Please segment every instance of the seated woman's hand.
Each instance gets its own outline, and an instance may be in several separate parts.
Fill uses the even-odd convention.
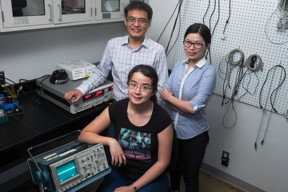
[[[111,164],[114,166],[120,166],[124,164],[125,166],[126,162],[126,158],[124,153],[120,145],[117,140],[113,139],[111,139],[110,143],[109,141],[109,145],[111,156]]]
[[[114,192],[134,192],[135,191],[133,186],[129,185],[131,186],[123,186],[115,189]]]

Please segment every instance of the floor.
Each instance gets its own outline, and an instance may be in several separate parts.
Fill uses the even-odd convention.
[[[214,176],[203,171],[200,171],[200,192],[244,192],[244,191],[237,188],[221,180]]]
[[[203,171],[200,171],[200,191],[198,192],[245,192],[221,180],[214,176]],[[92,186],[87,186],[87,187],[77,192],[95,192],[95,185],[90,185]],[[182,192],[184,192],[184,184],[182,180],[181,187]],[[99,185],[98,183],[97,186]]]
[[[200,191],[198,192],[245,192],[221,180],[216,177],[209,174],[203,171],[200,171]],[[12,187],[12,189],[6,189],[1,186],[1,192],[29,192],[35,192],[39,191],[38,187],[32,184],[32,180],[31,182],[29,178],[29,182],[26,182],[16,187]],[[98,180],[100,181],[87,186],[84,188],[76,192],[95,192],[95,189],[98,188],[98,187],[102,180]],[[184,184],[182,181],[181,188],[182,192],[184,192]],[[24,178],[27,178],[31,175],[23,175]]]

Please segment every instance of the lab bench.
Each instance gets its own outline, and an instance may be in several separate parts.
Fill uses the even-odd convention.
[[[0,172],[1,178],[5,177],[4,173],[11,176],[8,170],[12,170],[20,164],[24,164],[29,157],[27,150],[29,148],[40,144],[74,131],[82,129],[105,109],[109,105],[109,101],[76,114],[72,114],[65,110],[37,95],[36,90],[36,81],[32,80],[23,84],[23,91],[21,91],[18,98],[19,104],[23,110],[17,113],[8,116],[8,121],[0,123]],[[25,191],[25,187],[29,186],[27,191],[39,191],[35,189],[29,188],[32,183],[28,169],[5,182],[1,182],[1,190],[8,186],[10,189],[5,191],[14,191],[18,188],[22,188],[21,191]],[[41,153],[41,150],[47,150],[68,141],[62,140],[55,142],[50,146],[45,146],[34,153]],[[77,138],[77,135],[72,136],[66,140]],[[15,190],[11,189],[11,183]],[[15,182],[19,182],[19,187]]]

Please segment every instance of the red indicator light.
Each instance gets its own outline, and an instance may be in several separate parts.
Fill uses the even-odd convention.
[[[102,90],[95,92],[94,96],[96,97],[101,95],[104,94],[104,91]]]
[[[88,94],[88,95],[83,96],[83,100],[87,100],[93,97],[93,95],[92,94]]]
[[[113,90],[114,88],[114,86],[110,86],[109,88],[108,86],[108,90]]]

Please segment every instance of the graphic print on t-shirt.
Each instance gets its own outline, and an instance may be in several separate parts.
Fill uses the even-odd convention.
[[[120,135],[119,133],[118,141],[122,147],[123,150],[126,157],[126,158],[138,160],[142,160],[151,159],[151,155],[150,151],[151,145],[151,133],[145,133],[124,128],[121,128]]]

